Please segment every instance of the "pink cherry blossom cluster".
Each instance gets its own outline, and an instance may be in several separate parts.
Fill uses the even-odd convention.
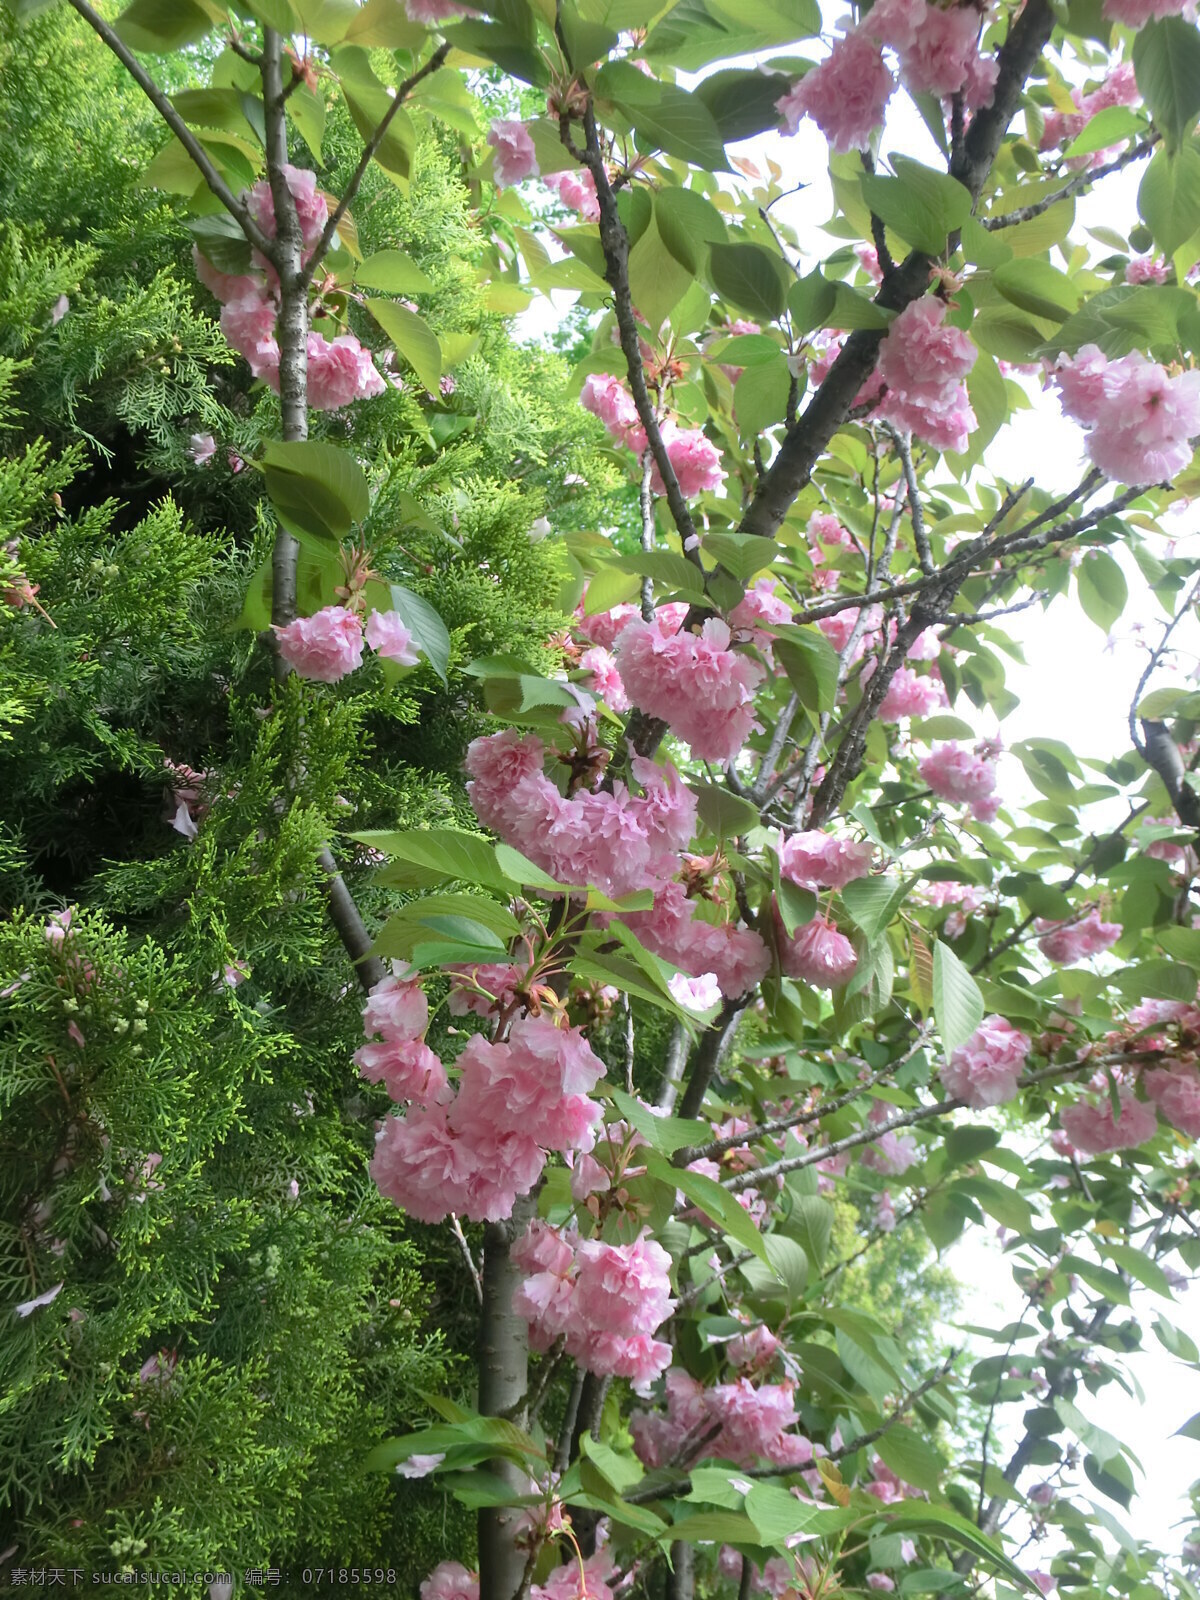
[[[848,883],[870,873],[875,848],[871,843],[839,839],[816,829],[779,837],[776,847],[779,860],[781,874],[799,887],[812,890],[826,888],[841,890]]]
[[[670,1370],[665,1379],[667,1414],[638,1410],[631,1416],[630,1427],[636,1453],[647,1468],[691,1464],[700,1459],[716,1457],[747,1468],[764,1460],[782,1467],[805,1466],[813,1460],[814,1448],[808,1439],[789,1431],[798,1420],[789,1383],[755,1385],[745,1378],[707,1388],[679,1369]]]
[[[588,1096],[606,1070],[579,1029],[558,1026],[547,1017],[522,1016],[513,1025],[505,1042],[494,1042],[475,1034],[458,1059],[460,1075],[456,1094],[413,1106],[406,1116],[389,1116],[378,1131],[371,1172],[381,1191],[419,1221],[436,1222],[455,1212],[476,1221],[497,1221],[510,1215],[517,1196],[528,1192],[542,1172],[547,1151],[591,1150],[601,1111]]]
[[[1054,372],[1064,412],[1087,429],[1086,450],[1093,463],[1107,477],[1135,488],[1165,481],[1182,471],[1192,459],[1192,439],[1200,433],[1200,372],[1186,371],[1171,376],[1162,366],[1136,351],[1110,362],[1097,345],[1084,345],[1073,359],[1061,358]]]
[[[1096,955],[1110,948],[1120,937],[1123,931],[1121,925],[1102,921],[1098,907],[1093,906],[1078,920],[1056,921],[1042,918],[1036,919],[1035,928],[1040,936],[1038,942],[1039,948],[1047,958],[1061,965],[1068,965]]]
[[[192,253],[198,277],[222,304],[221,326],[228,343],[246,359],[254,376],[262,379],[278,392],[280,353],[275,329],[279,310],[277,275],[269,263],[256,255],[254,272],[238,275],[222,274],[197,248]],[[359,399],[381,395],[386,387],[369,354],[353,334],[345,333],[330,341],[317,331],[307,335],[308,403],[315,410],[335,410]],[[283,172],[296,205],[302,232],[302,253],[306,262],[321,236],[329,216],[325,198],[316,187],[315,173],[288,165]],[[262,180],[243,194],[246,205],[266,236],[276,238],[277,227],[270,185]]]
[[[564,205],[578,213],[584,222],[595,222],[599,220],[600,210],[594,178],[588,169],[578,169],[544,174],[542,180],[547,186],[556,192]]]
[[[946,323],[946,302],[928,295],[909,304],[894,320],[881,345],[877,370],[888,390],[875,414],[907,432],[911,432],[938,449],[962,453],[977,422],[963,381],[974,365],[979,352],[966,332]]]
[[[1132,29],[1139,29],[1149,22],[1171,16],[1190,14],[1189,0],[1105,0],[1102,8],[1104,16]]]
[[[860,24],[835,40],[828,56],[810,71],[776,104],[788,134],[795,134],[804,115],[812,118],[836,152],[868,148],[873,131],[881,124],[897,81],[882,54],[886,46],[898,56],[900,80],[912,94],[926,94],[945,99],[961,94],[970,109],[987,105],[993,97],[999,66],[994,58],[980,56],[978,48],[980,14],[971,4],[940,6],[921,0],[879,0]]]
[[[747,632],[751,642],[761,649],[769,648],[772,627],[789,624],[793,615],[791,605],[776,589],[773,579],[761,578],[746,592],[738,603],[730,612],[728,618],[731,628]]]
[[[1192,1066],[1176,1065],[1170,1068],[1152,1069],[1144,1074],[1144,1081],[1148,1095],[1171,1125],[1191,1139],[1200,1138],[1200,1073]]]
[[[726,922],[714,923],[697,916],[697,901],[688,898],[683,884],[671,881],[655,891],[654,906],[648,911],[625,913],[621,919],[648,949],[696,978],[711,973],[722,995],[734,1000],[752,989],[770,969],[770,955],[762,938],[755,931]]]
[[[416,666],[419,656],[411,633],[397,612],[371,611],[365,626],[358,615],[339,605],[331,605],[276,629],[279,651],[286,664],[301,677],[312,681],[335,683],[362,665],[364,640],[379,656],[405,667]]]
[[[539,738],[510,729],[474,740],[467,750],[468,793],[479,820],[561,883],[594,886],[615,897],[664,881],[678,869],[677,852],[690,842],[696,826],[696,801],[671,764],[660,768],[651,760],[635,757],[631,767],[644,792],[634,796],[619,782],[610,793],[581,790],[567,799],[543,773],[544,746]]]
[[[880,722],[895,723],[906,717],[925,717],[948,703],[944,687],[936,677],[919,675],[914,669],[902,666],[895,671],[877,713]]]
[[[725,478],[719,451],[701,429],[681,429],[673,419],[665,418],[660,425],[662,440],[684,498],[719,490]],[[620,379],[610,374],[590,374],[585,381],[581,393],[581,403],[602,421],[616,440],[640,457],[647,449],[646,434],[640,423],[633,399]],[[666,492],[658,465],[653,463],[649,487],[658,495]]]
[[[526,124],[520,120],[502,119],[492,122],[486,141],[494,149],[493,180],[498,189],[512,186],[541,173],[532,137]]]
[[[1140,98],[1132,63],[1119,63],[1094,92],[1085,95],[1078,87],[1071,90],[1071,99],[1076,108],[1074,112],[1049,111],[1044,114],[1044,126],[1039,148],[1044,151],[1075,138],[1099,112],[1110,107],[1135,105]]]
[[[618,1579],[612,1556],[606,1549],[601,1549],[581,1563],[577,1558],[573,1557],[550,1573],[543,1584],[533,1584],[529,1590],[530,1600],[614,1600],[614,1585]]]
[[[948,1092],[976,1110],[1008,1102],[1017,1095],[1019,1081],[1032,1046],[1030,1038],[1001,1016],[992,1015],[985,1018],[966,1043],[951,1053],[949,1061],[940,1067],[940,1077]]]
[[[536,1220],[512,1248],[513,1263],[529,1275],[513,1296],[513,1308],[529,1325],[532,1348],[546,1352],[561,1338],[566,1352],[586,1370],[601,1376],[621,1376],[645,1385],[671,1365],[672,1347],[652,1337],[674,1309],[669,1280],[670,1258],[662,1246],[642,1235],[630,1245],[615,1245],[596,1240],[585,1240]]]
[[[428,27],[437,27],[440,23],[479,15],[478,11],[460,4],[455,0],[405,0],[405,10],[409,20]],[[447,1600],[447,1597],[438,1596],[436,1600]],[[423,1588],[421,1600],[425,1600]]]
[[[818,915],[797,930],[794,936],[789,936],[776,906],[775,911],[775,932],[781,967],[786,975],[820,988],[836,988],[849,981],[857,966],[857,957],[852,943],[828,918]]]
[[[451,1015],[475,1014],[485,1018],[493,1017],[510,1009],[516,1002],[518,988],[524,981],[528,968],[521,964],[496,963],[469,967],[451,966],[445,969],[452,980],[446,1007]]]
[[[653,622],[631,621],[622,629],[615,646],[616,663],[630,700],[649,715],[662,718],[675,735],[689,744],[694,758],[721,761],[730,760],[738,753],[755,724],[754,693],[766,674],[762,665],[732,649],[730,626],[719,618],[709,618],[699,634],[687,631],[668,634],[656,618]]]
[[[920,1159],[916,1141],[912,1136],[900,1133],[895,1129],[887,1129],[867,1148],[862,1157],[862,1164],[886,1175],[900,1176]],[[868,1117],[868,1125],[879,1126],[887,1122],[896,1110],[883,1101],[875,1100]]]
[[[953,907],[942,925],[944,937],[951,940],[960,938],[966,929],[968,917],[985,903],[985,896],[982,890],[969,884],[951,881],[931,882],[924,891],[924,898],[930,906],[936,908]]]
[[[397,1101],[426,1105],[448,1101],[451,1093],[443,1063],[423,1041],[428,1022],[428,1003],[415,974],[387,977],[372,988],[363,1012],[364,1032],[369,1042],[356,1051],[353,1058],[365,1080],[384,1083],[390,1096]]]
[[[1082,1099],[1065,1108],[1059,1116],[1062,1128],[1072,1146],[1078,1151],[1088,1155],[1100,1155],[1135,1148],[1154,1136],[1157,1130],[1157,1122],[1153,1108],[1135,1097],[1130,1086],[1121,1086],[1118,1095],[1120,1110],[1119,1118],[1115,1118],[1111,1100],[1107,1095],[1095,1100]]]
[[[944,800],[967,804],[979,820],[992,821],[1000,802],[992,797],[996,782],[995,764],[987,755],[962,749],[952,741],[935,747],[918,765],[919,774],[935,795]]]

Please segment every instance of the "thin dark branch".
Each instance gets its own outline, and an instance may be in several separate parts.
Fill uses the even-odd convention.
[[[112,27],[84,0],[68,0],[72,7],[121,62],[183,147],[212,193],[239,225],[248,241],[276,266],[275,242],[264,234],[243,202],[232,193],[201,144],[165,94],[156,85],[137,58]]]
[[[1165,626],[1158,644],[1151,652],[1145,668],[1140,677],[1129,707],[1128,723],[1132,744],[1139,754],[1146,759],[1146,749],[1138,733],[1137,720],[1137,707],[1146,686],[1162,659],[1171,636],[1176,627],[1192,609],[1200,595],[1200,579],[1193,585],[1183,605]]]
[[[452,46],[444,40],[427,62],[397,87],[389,108],[364,146],[358,164],[350,177],[336,206],[331,214],[304,270],[304,282],[308,284],[327,253],[338,226],[355,198],[371,161],[380,147],[394,118],[416,86],[442,66]]]
[[[1032,220],[1060,202],[1084,191],[1102,179],[1151,154],[1159,139],[1158,133],[1153,133],[1111,161],[1089,172],[1078,175],[1038,201],[999,215],[979,219],[987,231],[996,231]]]
[[[910,1411],[916,1402],[945,1379],[951,1370],[960,1351],[952,1350],[937,1370],[901,1398],[888,1414],[883,1423],[871,1431],[855,1436],[824,1458],[831,1462],[836,1462],[876,1442],[881,1438]]]

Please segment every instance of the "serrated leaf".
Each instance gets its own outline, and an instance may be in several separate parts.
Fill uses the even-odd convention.
[[[978,985],[965,966],[947,945],[937,940],[933,952],[933,1009],[947,1056],[966,1042],[976,1030],[984,1015],[983,999]]]
[[[1138,88],[1162,135],[1167,152],[1177,149],[1185,136],[1195,125],[1200,109],[1200,36],[1192,23],[1174,16],[1150,21],[1138,31],[1133,48],[1133,61]]]
[[[415,294],[432,292],[433,284],[426,274],[406,252],[395,249],[385,249],[374,253],[356,266],[354,277],[359,286],[391,294]]]
[[[841,899],[852,919],[870,940],[878,937],[890,923],[906,897],[911,884],[887,875],[864,877],[847,883],[841,891]]]
[[[442,351],[436,336],[422,317],[392,300],[367,299],[367,309],[392,342],[397,352],[413,369],[425,388],[434,394],[438,393],[443,363]]]
[[[295,442],[268,441],[263,451],[262,468],[266,489],[275,511],[289,531],[340,541],[368,514],[370,497],[366,476],[352,455],[346,450],[322,441],[307,440]]]
[[[713,243],[709,250],[709,276],[717,293],[732,306],[769,322],[777,320],[784,310],[788,280],[787,269],[778,255],[759,245],[748,243]]]

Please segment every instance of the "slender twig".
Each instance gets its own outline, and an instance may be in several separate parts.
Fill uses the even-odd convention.
[[[917,1401],[946,1378],[952,1369],[960,1350],[951,1350],[938,1369],[913,1389],[905,1394],[889,1412],[883,1423],[875,1429],[855,1436],[823,1458],[831,1462],[836,1462],[876,1442],[909,1412]]]
[[[394,118],[412,92],[420,83],[443,65],[452,46],[444,40],[427,62],[398,86],[388,110],[364,146],[358,164],[344,187],[342,195],[330,215],[304,270],[303,280],[306,285],[327,253],[339,225],[356,196],[371,161],[380,147]]]
[[[248,241],[274,265],[278,265],[275,243],[260,228],[243,201],[232,193],[199,141],[189,128],[166,94],[156,85],[137,58],[109,23],[100,16],[86,0],[68,0],[72,7],[119,60],[150,101],[185,150],[213,195],[238,223]]]
[[[483,1301],[483,1289],[481,1273],[476,1263],[458,1217],[452,1213],[450,1218],[452,1230],[456,1239],[473,1284],[478,1302],[482,1307]]]
[[[996,231],[1032,220],[1060,202],[1084,191],[1102,179],[1151,154],[1159,139],[1158,133],[1152,133],[1111,161],[1091,171],[1078,175],[1038,201],[999,215],[979,219],[987,231]]]
[[[1137,707],[1147,683],[1162,660],[1171,636],[1177,626],[1192,609],[1200,595],[1200,578],[1192,586],[1182,607],[1176,612],[1165,626],[1158,645],[1152,649],[1145,667],[1140,677],[1129,707],[1128,723],[1132,744],[1139,754],[1146,758],[1146,748],[1139,735],[1137,723]]]
[[[902,431],[889,425],[884,428],[891,438],[895,451],[901,463],[908,497],[914,542],[921,571],[930,576],[935,570],[928,538],[924,523],[923,510],[909,441]]]

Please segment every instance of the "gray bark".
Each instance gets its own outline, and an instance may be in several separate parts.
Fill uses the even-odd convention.
[[[488,1225],[485,1235],[483,1266],[483,1301],[478,1340],[479,1412],[491,1416],[514,1413],[527,1391],[527,1326],[512,1308],[513,1295],[523,1276],[510,1259],[510,1245],[524,1230],[536,1207],[533,1196],[518,1200],[510,1220]],[[516,1509],[485,1507],[478,1514],[480,1600],[514,1600],[522,1584],[526,1556],[514,1543],[515,1524],[520,1512]],[[521,1471],[512,1462],[493,1460],[489,1469],[509,1483],[515,1494],[527,1493],[528,1483]]]

